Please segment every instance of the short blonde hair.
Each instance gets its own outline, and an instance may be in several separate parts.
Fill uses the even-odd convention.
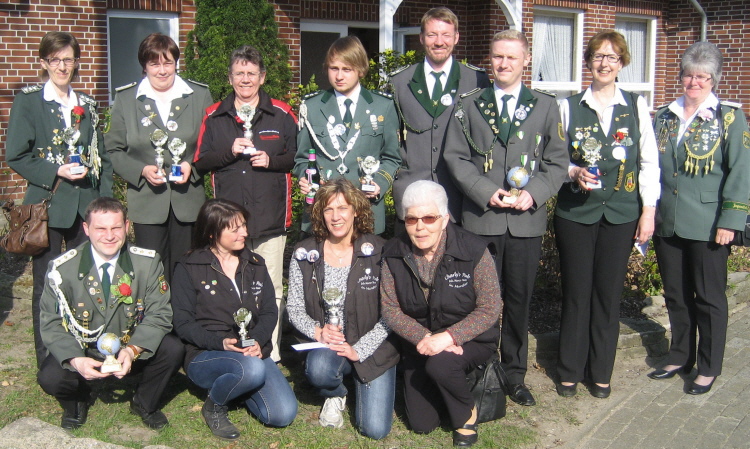
[[[491,40],[490,44],[492,45],[495,42],[505,40],[515,40],[520,41],[523,45],[524,50],[524,54],[528,55],[530,47],[529,48],[529,43],[526,37],[521,31],[515,30],[510,29],[496,33]]]

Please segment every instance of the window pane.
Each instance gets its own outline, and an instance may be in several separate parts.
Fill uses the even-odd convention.
[[[618,79],[622,82],[643,83],[647,82],[646,75],[647,50],[648,28],[647,23],[643,21],[639,21],[616,19],[615,24],[615,30],[621,33],[625,37],[631,56],[631,63],[621,71]]]
[[[142,68],[139,63],[137,55],[139,46],[142,40],[151,33],[158,32],[170,36],[170,19],[140,18],[109,17],[109,46],[111,90],[110,95],[114,98],[116,88],[142,79]]]
[[[532,81],[559,82],[566,82],[573,81],[574,27],[574,21],[573,17],[549,16],[535,13],[534,17],[533,34],[532,65]]]
[[[301,83],[306,85],[315,74],[315,80],[320,89],[327,89],[331,87],[327,75],[322,66],[325,60],[326,53],[331,44],[342,35],[338,32],[301,31],[301,70],[300,68]]]

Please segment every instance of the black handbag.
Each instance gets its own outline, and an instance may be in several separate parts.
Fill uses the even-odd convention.
[[[467,374],[467,381],[472,394],[476,403],[478,416],[477,422],[480,423],[488,422],[502,418],[506,415],[506,395],[508,388],[508,382],[507,377],[501,365],[497,355],[493,355],[488,361],[478,367],[474,370]]]
[[[747,215],[746,221],[744,229],[739,231],[735,230],[734,238],[731,243],[731,245],[738,246],[750,247],[750,215]]]

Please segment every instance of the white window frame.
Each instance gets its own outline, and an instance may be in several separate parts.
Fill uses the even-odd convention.
[[[405,37],[408,36],[419,35],[421,32],[421,27],[401,27],[394,30],[394,50],[401,54],[405,53]]]
[[[348,33],[348,24],[340,22],[332,22],[316,21],[314,22],[302,20],[300,22],[300,32],[320,32],[331,33],[338,32],[341,37],[345,37]]]
[[[110,28],[109,30],[110,18],[148,19],[161,20],[168,20],[170,28],[170,36],[180,47],[179,36],[179,19],[178,14],[165,12],[138,11],[132,10],[107,10],[107,16],[106,20],[107,28],[107,51],[110,55],[109,46]],[[112,92],[116,86],[112,86],[112,70],[111,59],[108,55],[107,61],[108,75],[108,92]],[[109,99],[111,105],[114,99],[111,96]],[[179,60],[177,69],[179,70]],[[132,62],[137,64],[137,61]]]
[[[572,81],[536,81],[532,80],[531,85],[532,88],[550,91],[566,91],[577,92],[581,91],[582,82],[583,38],[583,27],[584,13],[582,10],[563,8],[537,6],[534,9],[534,18],[537,14],[545,16],[559,16],[573,19],[573,35],[574,43],[572,56],[574,61],[582,61],[579,63],[573,63]],[[533,52],[533,35],[532,37],[532,54]]]
[[[647,36],[645,74],[645,82],[641,83],[630,83],[618,82],[617,86],[624,90],[636,92],[642,94],[646,100],[650,110],[653,110],[653,106],[655,89],[655,74],[656,34],[657,18],[652,16],[629,14],[616,14],[615,18],[627,21],[633,21],[644,22],[648,25],[646,32]]]

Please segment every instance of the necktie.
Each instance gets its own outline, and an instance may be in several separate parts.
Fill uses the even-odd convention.
[[[351,126],[351,124],[353,119],[351,110],[351,106],[353,103],[352,99],[347,98],[344,102],[345,108],[345,112],[343,120],[346,127],[348,130]]]
[[[105,303],[109,301],[110,295],[111,279],[109,274],[108,269],[111,265],[109,263],[105,263],[101,265],[102,272],[101,279],[103,299]]]
[[[507,143],[509,138],[510,131],[511,125],[508,108],[508,101],[514,97],[511,95],[507,94],[502,97],[503,104],[500,116],[500,122],[499,131],[500,137],[503,142]]]
[[[441,84],[440,78],[444,72],[434,72],[434,71],[430,73],[435,77],[435,84],[433,88],[432,96],[431,98],[433,102],[433,106],[437,107],[443,92],[442,82]]]

